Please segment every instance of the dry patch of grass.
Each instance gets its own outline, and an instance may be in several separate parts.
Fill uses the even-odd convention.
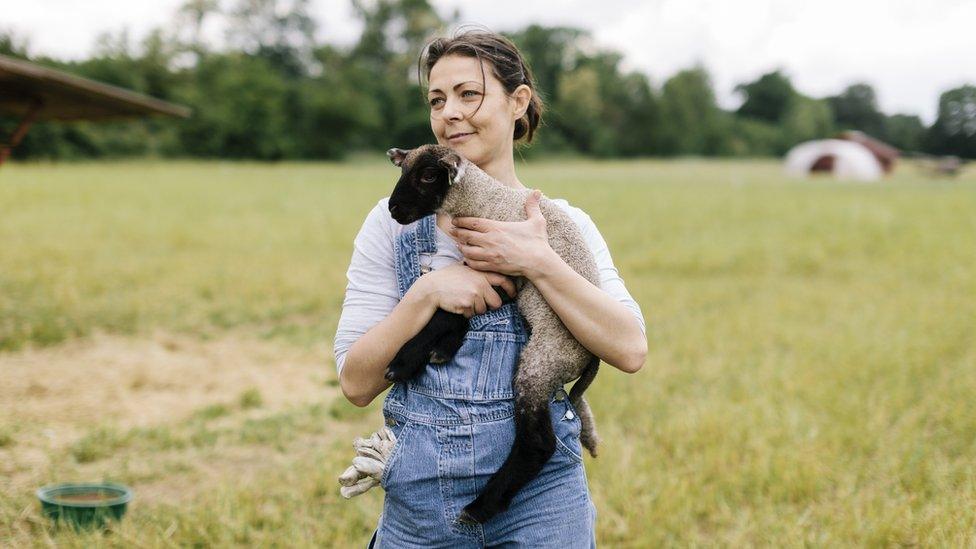
[[[306,349],[257,339],[231,335],[203,342],[186,336],[158,333],[146,340],[103,335],[58,346],[0,355],[0,368],[6,380],[0,387],[0,471],[7,489],[25,490],[49,480],[53,468],[68,460],[80,465],[97,462],[130,448],[184,453],[210,446],[237,425],[253,427],[301,408],[328,403],[336,393],[329,348]]]

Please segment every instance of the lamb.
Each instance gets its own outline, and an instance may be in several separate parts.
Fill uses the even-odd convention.
[[[599,360],[576,340],[530,281],[523,279],[516,281],[520,289],[515,300],[532,333],[521,352],[514,381],[516,437],[510,453],[502,466],[490,479],[480,496],[462,511],[459,521],[480,524],[506,509],[517,492],[539,473],[555,450],[556,442],[550,419],[549,398],[566,383],[578,378],[568,395],[582,422],[581,443],[595,458],[598,440],[591,410],[582,395],[597,373]],[[436,212],[444,212],[453,216],[475,216],[501,221],[525,220],[524,203],[530,191],[513,189],[502,184],[451,149],[436,145],[425,145],[413,150],[390,149],[387,155],[403,172],[388,202],[391,214],[398,223],[407,224]],[[386,377],[392,381],[406,381],[424,370],[427,364],[448,362],[460,347],[469,323],[464,316],[439,310],[422,331],[404,345],[389,365]],[[543,197],[540,207],[546,220],[550,245],[575,271],[594,284],[600,285],[598,268],[576,223],[556,204]],[[505,291],[498,291],[500,296],[507,297]]]

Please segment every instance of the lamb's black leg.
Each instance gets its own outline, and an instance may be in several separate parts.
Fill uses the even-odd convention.
[[[467,523],[484,523],[507,508],[518,491],[536,477],[556,449],[556,439],[551,422],[548,399],[541,403],[532,403],[520,402],[517,396],[516,401],[515,421],[516,433],[514,444],[507,459],[498,471],[491,477],[482,493],[470,504],[463,509],[458,520]]]
[[[461,347],[465,336],[469,327],[469,321],[462,315],[451,314],[456,318],[451,319],[449,326],[441,336],[435,343],[430,356],[429,362],[433,364],[443,364],[449,362]]]
[[[416,335],[405,343],[398,352],[388,366],[385,375],[386,379],[395,382],[402,382],[412,378],[419,374],[433,358],[443,358],[448,352],[445,362],[453,357],[460,345],[452,348],[454,339],[462,340],[468,328],[468,320],[463,316],[438,309],[424,328]],[[440,344],[444,339],[448,340],[446,344]],[[434,357],[435,352],[440,356]]]
[[[469,322],[461,315],[452,315],[456,317],[452,321],[454,324],[449,332],[445,333],[435,345],[430,358],[430,363],[435,364],[441,364],[449,362],[454,356],[463,344],[463,340],[468,330]],[[503,305],[515,301],[507,293],[504,289],[499,286],[492,286],[501,298]]]

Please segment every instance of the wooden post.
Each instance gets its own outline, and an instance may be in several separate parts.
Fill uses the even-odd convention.
[[[9,157],[13,148],[17,146],[26,134],[34,121],[42,105],[42,101],[36,100],[32,102],[28,111],[17,127],[10,136],[9,140],[6,144],[0,143],[0,165],[2,165]]]

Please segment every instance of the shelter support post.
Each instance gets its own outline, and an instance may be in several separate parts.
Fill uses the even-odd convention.
[[[14,131],[10,135],[9,140],[5,143],[0,143],[0,166],[7,160],[11,153],[13,148],[16,147],[27,133],[35,119],[42,106],[41,100],[35,100],[31,105],[28,111]]]

